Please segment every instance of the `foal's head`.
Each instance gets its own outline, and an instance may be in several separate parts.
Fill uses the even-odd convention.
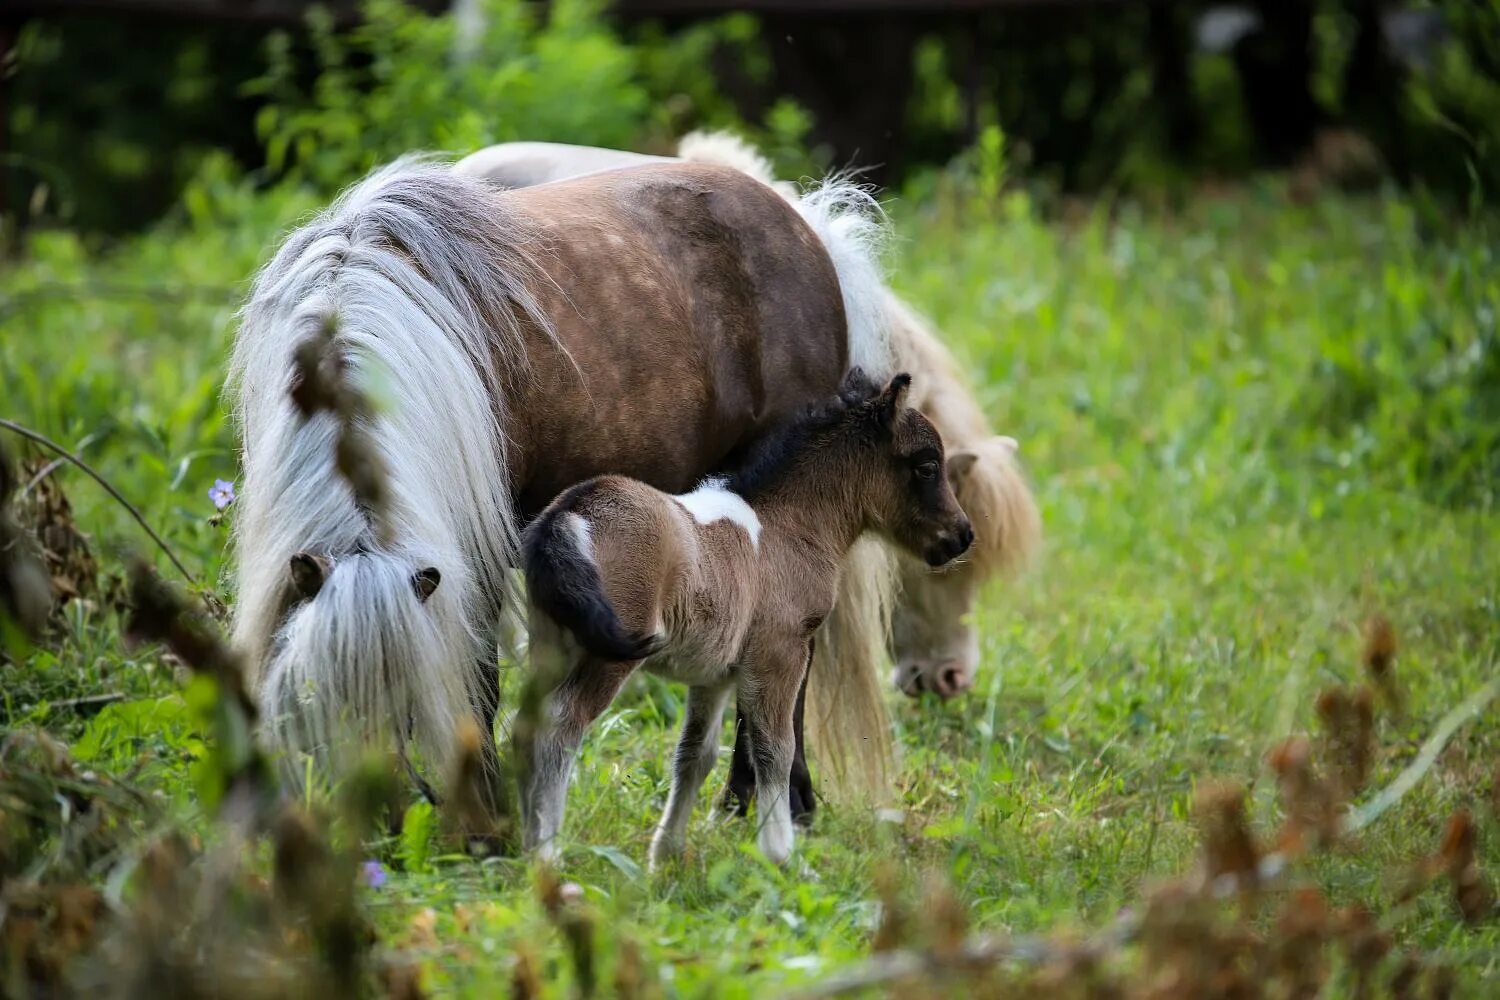
[[[830,504],[841,513],[856,515],[863,528],[877,531],[935,567],[946,564],[967,550],[974,538],[971,525],[957,501],[944,468],[943,444],[937,431],[927,418],[906,403],[911,376],[899,374],[882,387],[856,368],[848,374],[835,402],[805,415],[762,442],[756,454],[731,478],[730,488],[751,500],[774,489],[826,512]]]
[[[856,369],[846,380],[842,393],[847,400],[866,397],[853,405],[854,460],[849,467],[850,486],[861,494],[870,526],[935,567],[945,565],[968,550],[974,539],[971,523],[959,505],[946,473],[942,439],[929,419],[906,402],[912,376],[902,372],[878,389]]]

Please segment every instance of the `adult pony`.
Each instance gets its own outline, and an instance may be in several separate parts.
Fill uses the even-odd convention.
[[[911,696],[928,690],[948,699],[970,688],[979,656],[978,636],[968,617],[985,581],[1015,575],[1033,559],[1040,542],[1040,516],[1010,438],[995,436],[952,355],[925,321],[886,287],[879,290],[881,322],[888,334],[894,365],[917,375],[913,403],[933,420],[949,450],[948,475],[962,506],[974,521],[978,539],[968,558],[936,574],[913,559],[900,562],[900,594],[893,610],[877,552],[860,550],[862,574],[849,573],[839,607],[861,609],[858,615],[836,610],[828,625],[831,640],[820,644],[808,688],[808,738],[845,787],[867,792],[884,790],[889,752],[888,721],[880,693],[879,664],[883,657],[884,631],[870,636],[869,625],[886,619],[866,609],[878,608],[890,614],[895,685]],[[679,159],[606,149],[545,142],[513,142],[485,148],[459,161],[454,169],[506,188],[519,188],[634,166],[685,161],[719,164],[744,172],[794,202],[793,185],[775,180],[767,160],[744,142],[724,132],[686,136],[678,148]]]
[[[288,748],[323,751],[345,731],[379,742],[412,740],[435,769],[449,764],[461,720],[478,714],[481,734],[491,734],[498,696],[495,648],[502,610],[520,607],[513,583],[520,526],[564,488],[596,474],[615,471],[676,492],[736,458],[766,429],[836,389],[851,362],[877,372],[889,370],[871,242],[879,235],[868,196],[848,185],[829,185],[792,204],[738,171],[700,164],[651,165],[508,193],[441,165],[405,159],[358,183],[321,216],[291,234],[255,280],[234,345],[229,384],[242,439],[244,480],[236,529],[238,585],[235,638],[248,657],[270,738]],[[290,397],[299,347],[328,333],[340,371],[371,400],[361,428],[385,471],[387,504],[377,524],[338,472],[333,415],[301,416]]]

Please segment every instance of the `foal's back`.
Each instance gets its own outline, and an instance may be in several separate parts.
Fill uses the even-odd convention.
[[[638,642],[635,651],[659,653],[652,669],[688,682],[723,673],[737,655],[752,617],[758,596],[758,518],[744,501],[711,479],[689,494],[671,495],[625,476],[601,476],[572,487],[553,501],[529,531],[528,581],[540,606],[561,621],[561,605],[573,601],[597,578],[599,591],[615,614],[621,631]],[[587,646],[613,625],[576,621],[567,625]],[[547,595],[550,589],[565,591],[556,603]],[[601,642],[598,653],[610,652]]]

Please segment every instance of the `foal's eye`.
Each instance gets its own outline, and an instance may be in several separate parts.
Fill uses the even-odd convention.
[[[935,461],[924,461],[917,466],[915,470],[916,475],[920,480],[928,481],[936,479],[939,471],[939,463]]]

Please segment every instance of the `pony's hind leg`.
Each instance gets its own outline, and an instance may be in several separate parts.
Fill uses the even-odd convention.
[[[514,728],[515,753],[522,772],[522,795],[523,847],[551,860],[556,858],[565,809],[567,788],[577,752],[587,729],[608,706],[640,661],[610,662],[583,653],[555,626],[533,630],[532,641],[534,675],[532,682],[551,692],[543,698],[523,698],[522,715],[530,709],[536,718],[529,720],[518,718]]]
[[[668,858],[680,854],[685,841],[685,834],[699,790],[716,763],[722,719],[731,685],[724,683],[716,686],[693,687],[689,689],[684,725],[675,756],[673,782],[667,805],[653,838],[650,853],[651,866],[655,867]]]

